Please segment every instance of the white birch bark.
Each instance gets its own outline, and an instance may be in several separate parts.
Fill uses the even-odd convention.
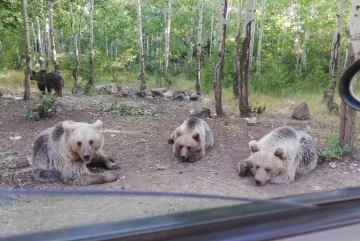
[[[73,43],[75,59],[75,66],[72,70],[72,75],[74,79],[74,83],[72,91],[72,93],[76,94],[78,93],[77,74],[78,71],[80,67],[80,61],[78,45],[78,35],[76,31],[75,30],[75,21],[72,9],[71,0],[68,0],[69,9],[71,20],[71,29],[73,37]]]
[[[203,0],[199,0],[199,20],[198,24],[197,43],[197,52],[196,56],[197,58],[196,77],[196,81],[195,88],[197,92],[200,92],[200,84],[201,78],[200,74],[201,70],[201,52],[202,34],[203,16]]]
[[[171,24],[172,6],[172,0],[168,0],[168,7],[166,17],[165,37],[164,59],[164,78],[166,83],[168,87],[172,84],[171,83],[168,76],[169,56],[170,44],[170,36]]]
[[[259,35],[257,51],[256,62],[256,73],[259,74],[261,69],[261,61],[262,53],[261,55],[262,47],[263,30],[264,18],[266,6],[266,0],[262,0],[262,6],[261,15],[260,26]]]
[[[247,0],[245,10],[245,21],[244,23],[245,27],[244,38],[242,42],[242,53],[240,61],[240,81],[239,88],[240,86],[239,95],[239,110],[241,116],[249,116],[250,112],[250,108],[248,98],[248,81],[250,69],[250,55],[251,57],[250,49],[250,45],[252,37],[252,32],[251,27],[252,29],[253,11],[253,0]]]
[[[27,0],[22,0],[22,11],[24,23],[24,29],[25,49],[26,67],[24,73],[24,94],[23,99],[25,100],[29,100],[31,96],[30,93],[30,83],[31,67],[32,69],[31,62],[31,56],[30,45],[29,26],[28,21],[27,4]]]
[[[227,11],[228,1],[226,0],[221,0],[220,13],[220,19],[219,26],[220,24],[219,33],[219,37],[218,58],[215,70],[215,107],[217,116],[224,116],[225,114],[222,107],[222,78],[224,62],[225,48],[225,37],[226,29]]]
[[[54,72],[59,74],[60,72],[60,67],[57,61],[57,57],[56,53],[55,42],[54,30],[53,23],[53,14],[54,14],[53,10],[54,4],[50,1],[48,2],[49,12],[49,35],[51,51],[52,60],[54,67]]]
[[[143,46],[142,27],[141,7],[141,0],[137,0],[137,18],[138,36],[138,42],[139,46],[140,72],[139,76],[140,82],[140,90],[144,90],[146,89],[145,72],[144,50]]]
[[[86,86],[85,90],[85,94],[87,94],[90,90],[91,86],[93,86],[94,82],[94,48],[93,43],[94,45],[93,26],[93,18],[94,4],[94,0],[89,0],[90,5],[89,14],[89,58],[89,80]]]

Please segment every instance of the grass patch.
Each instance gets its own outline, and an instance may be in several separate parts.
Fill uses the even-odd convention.
[[[101,112],[106,113],[112,114],[127,115],[133,115],[131,116],[140,115],[151,115],[153,116],[159,114],[160,112],[153,108],[148,109],[144,108],[140,108],[131,106],[124,104],[112,104],[112,105],[107,107],[105,106],[101,106]]]
[[[55,116],[60,110],[60,106],[56,96],[49,94],[45,95],[39,94],[38,97],[38,102],[35,107],[31,107],[25,110],[24,114],[26,118],[31,119],[38,120],[42,118],[46,118]]]
[[[326,140],[323,148],[319,150],[319,157],[323,160],[341,160],[343,156],[347,153],[351,151],[350,147],[347,145],[342,146],[344,147],[339,146],[339,137],[337,134],[333,133]]]

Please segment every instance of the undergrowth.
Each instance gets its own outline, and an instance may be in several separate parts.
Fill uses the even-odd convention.
[[[52,117],[56,115],[60,110],[60,106],[56,96],[49,94],[45,95],[39,94],[38,96],[38,100],[37,104],[33,107],[27,108],[24,112],[25,117],[29,119],[40,120],[38,119]]]
[[[343,156],[347,153],[351,151],[350,147],[346,144],[343,147],[339,146],[339,136],[336,134],[331,134],[327,139],[325,142],[324,146],[319,152],[319,157],[323,160],[341,160]]]
[[[126,105],[127,104],[119,104],[115,103],[110,106],[101,106],[101,112],[106,113],[112,114],[129,115],[155,115],[160,113],[160,112],[153,108],[148,109],[144,108],[140,108]]]

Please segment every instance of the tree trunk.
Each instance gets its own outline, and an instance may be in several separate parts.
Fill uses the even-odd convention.
[[[304,70],[306,69],[307,56],[307,52],[308,40],[310,36],[310,31],[311,30],[307,29],[305,31],[305,37],[303,46],[301,56],[301,69]]]
[[[44,44],[43,44],[44,42],[41,34],[41,30],[39,21],[38,17],[36,17],[37,31],[37,37],[39,49],[39,58],[38,60],[41,67],[43,67],[45,58],[45,53]]]
[[[356,0],[352,0],[352,6],[350,12],[348,31],[349,34],[347,48],[347,56],[345,66],[347,68],[356,60],[360,58],[360,40],[358,36],[360,36],[360,19],[358,1]],[[355,132],[356,116],[356,111],[347,105],[342,101],[341,105],[340,124],[340,132],[339,145],[341,146],[348,145],[353,150]]]
[[[45,42],[44,40],[45,44],[45,56],[46,56],[45,60],[45,64],[46,70],[49,70],[49,62],[50,46],[50,41],[49,24],[49,20],[47,17],[45,25],[45,38],[44,36]]]
[[[24,83],[24,94],[23,99],[25,100],[29,100],[31,96],[30,91],[30,83],[31,67],[32,69],[31,62],[31,56],[30,45],[29,26],[28,21],[27,4],[27,0],[22,0],[22,8],[24,24],[25,44],[25,49],[26,67],[24,73],[25,74]]]
[[[252,11],[253,17],[252,15],[251,29],[251,33],[250,50],[250,54],[249,69],[251,69],[251,65],[253,60],[253,53],[255,36],[256,24],[256,14],[257,0],[253,0],[253,6]]]
[[[226,0],[222,0],[221,2],[220,13],[220,21],[219,38],[218,59],[216,64],[215,73],[215,104],[216,112],[217,116],[224,116],[225,114],[222,107],[222,76],[224,63],[225,47],[226,22],[227,17],[227,13],[228,1]]]
[[[171,82],[168,76],[169,55],[170,43],[170,39],[171,21],[172,10],[171,8],[172,4],[172,0],[168,0],[168,11],[166,15],[166,20],[165,35],[165,39],[164,58],[164,78],[166,83],[169,88],[171,84]]]
[[[53,3],[49,1],[48,3],[49,11],[49,33],[51,49],[53,65],[54,65],[54,72],[59,74],[60,72],[60,67],[57,61],[56,51],[55,46],[54,32],[53,23],[53,8],[54,4]]]
[[[248,99],[248,81],[250,69],[250,45],[252,36],[251,32],[253,13],[253,0],[247,0],[246,4],[245,23],[245,36],[242,43],[242,52],[240,66],[240,89],[239,104],[240,116],[249,116],[250,110]]]
[[[88,94],[90,90],[94,83],[94,51],[93,44],[94,40],[93,33],[93,16],[94,4],[94,0],[89,0],[90,4],[90,6],[89,13],[90,11],[89,18],[89,38],[90,36],[89,45],[89,80],[86,86],[85,90],[85,94]]]
[[[80,67],[80,61],[78,47],[78,38],[77,34],[75,30],[75,22],[72,10],[71,1],[72,0],[68,0],[70,16],[71,16],[71,28],[73,36],[74,51],[75,57],[75,66],[72,70],[72,75],[74,79],[74,83],[72,91],[73,94],[77,94],[78,92],[78,82],[77,73]]]
[[[141,0],[137,0],[137,20],[138,30],[138,34],[140,61],[140,72],[139,76],[140,82],[140,90],[144,90],[146,89],[145,72],[144,50],[143,46],[142,27],[141,6]]]
[[[264,18],[266,5],[266,0],[262,0],[262,10],[261,14],[260,27],[258,43],[257,51],[256,62],[256,73],[258,74],[260,73],[261,63],[261,55],[262,47],[263,29]]]
[[[234,53],[235,51],[234,58],[234,68],[233,87],[233,93],[235,98],[237,99],[239,96],[239,86],[240,66],[240,38],[241,32],[240,34],[241,26],[242,4],[242,0],[238,0],[238,7],[237,24],[237,28],[235,38],[235,46]]]
[[[214,25],[214,17],[212,13],[211,18],[211,28],[210,32],[211,30],[210,35],[210,47],[209,49],[210,57],[212,56],[213,40],[214,37],[213,34],[214,29],[213,31]]]
[[[327,104],[328,109],[330,112],[333,111],[337,114],[339,114],[339,107],[334,101],[334,95],[336,87],[337,80],[338,68],[340,57],[340,50],[342,26],[344,11],[345,0],[341,0],[339,4],[339,6],[338,11],[336,16],[338,17],[337,22],[336,28],[334,33],[331,52],[330,67],[331,73],[330,84],[326,92],[325,93],[324,98]]]
[[[199,19],[198,28],[197,51],[196,55],[197,59],[196,74],[196,83],[195,88],[197,92],[200,92],[200,83],[201,59],[201,51],[202,33],[203,15],[203,0],[199,0]]]

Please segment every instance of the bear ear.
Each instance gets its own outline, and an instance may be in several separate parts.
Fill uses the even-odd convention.
[[[287,158],[287,152],[285,148],[281,146],[278,148],[277,148],[274,154],[275,156],[283,160],[286,160]]]
[[[199,133],[194,133],[192,136],[193,139],[198,142],[200,141],[200,137]]]
[[[93,127],[100,130],[102,128],[103,122],[101,120],[97,120],[96,122],[92,124]]]
[[[74,125],[73,127],[72,122],[68,121],[64,121],[62,124],[62,126],[65,132],[70,132],[74,130]]]
[[[258,142],[254,140],[253,140],[249,142],[249,148],[252,153],[258,152],[260,149]]]

